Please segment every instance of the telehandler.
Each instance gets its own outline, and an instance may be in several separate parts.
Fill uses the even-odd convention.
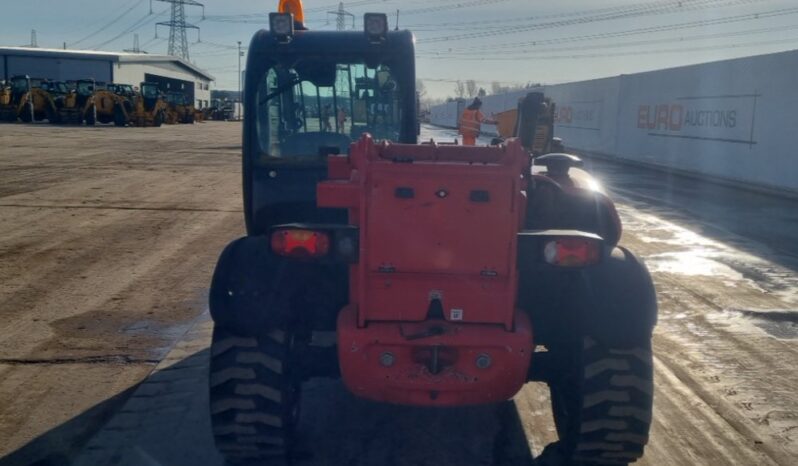
[[[156,83],[146,82],[140,83],[140,91],[133,100],[132,112],[126,114],[125,118],[132,126],[143,127],[159,127],[166,121],[167,104],[162,98],[160,91]]]
[[[10,77],[9,83],[0,93],[0,121],[9,122],[14,122],[19,119],[27,123],[46,120],[53,122],[57,119],[57,114],[55,104],[49,93],[42,86],[45,80],[21,75]]]
[[[651,339],[657,313],[655,290],[646,267],[628,250],[620,246],[621,222],[612,202],[573,154],[536,152],[520,137],[493,146],[477,147],[417,142],[414,41],[409,31],[390,31],[385,14],[366,14],[364,31],[311,31],[294,22],[300,13],[295,9],[270,14],[270,29],[257,32],[250,45],[246,76],[243,145],[243,205],[248,235],[230,243],[220,255],[212,280],[208,303],[214,321],[209,382],[211,419],[216,445],[229,464],[271,464],[292,459],[303,381],[313,377],[339,377],[353,394],[374,401],[426,407],[448,407],[502,402],[512,397],[529,381],[548,383],[559,440],[547,447],[539,461],[558,465],[627,464],[641,457],[648,439],[653,397]],[[525,120],[549,125],[545,97],[537,94],[523,111]],[[323,345],[323,334],[334,334],[335,345]]]
[[[166,93],[166,101],[168,105],[166,123],[169,124],[192,124],[195,120],[195,110],[194,106],[188,103],[185,94],[175,91]]]

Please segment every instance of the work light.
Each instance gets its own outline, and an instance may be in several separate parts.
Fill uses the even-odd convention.
[[[371,42],[380,42],[384,41],[387,35],[388,25],[387,15],[383,13],[366,13],[364,16],[364,29],[367,36]]]
[[[286,42],[290,40],[294,33],[294,23],[292,15],[289,13],[269,13],[270,33],[282,42]]]

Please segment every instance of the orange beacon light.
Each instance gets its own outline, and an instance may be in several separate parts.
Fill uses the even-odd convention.
[[[302,4],[302,0],[280,0],[278,8],[278,13],[288,13],[292,14],[294,18],[294,22],[304,30],[304,13]]]

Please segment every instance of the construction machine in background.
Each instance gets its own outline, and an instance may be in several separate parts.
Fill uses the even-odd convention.
[[[116,96],[113,120],[115,126],[122,127],[126,126],[130,122],[131,114],[134,112],[135,100],[138,94],[132,85],[124,84],[109,84],[106,89]]]
[[[552,100],[540,92],[531,92],[518,101],[517,108],[501,112],[495,115],[497,122],[497,129],[500,139],[494,141],[499,142],[511,138],[519,138],[526,149],[534,156],[542,155],[551,152],[560,151],[561,145],[554,135],[554,125],[556,105]]]
[[[96,85],[95,81],[90,79],[82,79],[71,83],[67,81],[66,85],[68,92],[55,101],[57,110],[58,118],[57,122],[61,124],[81,125],[84,121],[91,126],[96,121],[96,117],[93,104],[93,98]]]
[[[168,106],[162,98],[160,91],[156,83],[142,82],[140,86],[139,92],[132,101],[132,111],[126,115],[128,121],[130,125],[138,127],[159,127],[165,122]]]
[[[166,101],[168,106],[166,124],[176,124],[180,123],[185,124],[192,124],[195,120],[195,109],[193,105],[187,102],[185,94],[178,92],[168,92],[166,95]]]
[[[53,122],[58,118],[54,101],[48,92],[41,87],[45,80],[19,75],[10,78],[9,83],[0,96],[0,121],[13,122],[19,119],[26,123],[47,120]]]
[[[30,85],[28,76],[14,76],[0,86],[0,121],[5,122],[13,122],[17,120],[19,113],[19,106],[27,104],[27,102],[23,100],[23,96],[28,92]],[[32,109],[29,108],[26,110],[31,113]]]
[[[214,99],[212,102],[212,106],[208,110],[208,119],[218,121],[225,121],[234,119],[235,111],[233,103],[226,99]]]
[[[104,124],[114,123],[118,126],[126,126],[127,120],[124,116],[124,112],[120,111],[125,107],[126,98],[109,89],[105,84],[98,83],[90,100],[90,110],[93,106],[94,113],[96,114],[96,122]],[[128,103],[128,108],[132,108],[132,105]],[[89,122],[87,117],[87,124],[94,124]]]

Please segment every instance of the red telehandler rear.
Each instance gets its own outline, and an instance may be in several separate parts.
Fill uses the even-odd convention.
[[[640,458],[648,439],[653,397],[651,337],[656,320],[656,296],[646,267],[618,243],[622,227],[612,202],[570,154],[534,154],[516,138],[488,148],[417,143],[413,36],[408,31],[388,31],[386,15],[366,14],[364,32],[296,31],[290,14],[271,14],[269,31],[260,31],[251,42],[246,77],[243,168],[244,206],[248,235],[229,244],[220,256],[210,288],[210,310],[215,323],[210,374],[210,406],[215,443],[230,464],[290,462],[303,382],[311,377],[340,377],[352,394],[381,402],[436,407],[496,403],[512,398],[528,381],[546,382],[550,389],[559,441],[546,448],[540,462],[565,465],[626,464]],[[545,122],[546,100],[537,94],[521,111],[525,121]],[[321,336],[335,333],[335,346],[323,344]]]

